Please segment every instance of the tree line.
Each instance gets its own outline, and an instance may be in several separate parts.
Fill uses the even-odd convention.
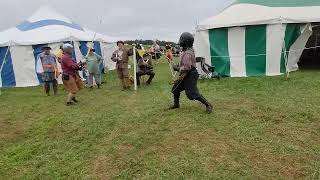
[[[154,41],[152,40],[128,40],[126,41],[125,42],[125,43],[130,45],[135,44],[137,44],[150,45],[150,46],[153,45]],[[162,41],[158,40],[156,41],[158,45],[163,46],[168,45],[166,44],[171,44],[172,46],[176,46],[177,44],[178,43],[167,41]]]

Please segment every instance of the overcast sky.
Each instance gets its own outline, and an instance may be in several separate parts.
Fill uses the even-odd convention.
[[[185,31],[191,31],[195,27],[196,23],[206,18],[217,14],[234,1],[232,0],[111,0],[24,0],[0,0],[0,17],[2,17],[0,21],[0,31],[15,26],[27,18],[42,5],[49,5],[73,21],[85,27],[110,36],[123,37],[134,39],[156,39],[177,41],[179,34]],[[102,24],[99,24],[100,20],[102,20]]]

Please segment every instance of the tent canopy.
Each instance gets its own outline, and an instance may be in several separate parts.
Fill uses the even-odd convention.
[[[312,28],[311,23],[316,22],[320,22],[320,0],[238,0],[218,15],[207,19],[203,21],[196,27],[195,40],[195,44],[196,56],[204,57],[208,64],[213,64],[217,72],[225,76],[234,77],[265,76],[270,76],[279,75],[298,70],[298,63],[302,53],[309,38],[312,34]]]
[[[42,51],[42,46],[48,46],[52,48],[51,52],[55,53],[63,42],[71,42],[74,46],[73,58],[78,62],[83,60],[83,57],[87,55],[88,49],[89,47],[93,47],[96,49],[96,53],[102,56],[104,60],[100,67],[102,69],[106,67],[111,70],[115,68],[115,63],[110,60],[113,52],[117,47],[115,43],[116,39],[89,30],[73,22],[55,11],[49,7],[43,6],[29,18],[17,26],[4,31],[0,33],[0,87],[21,87],[36,86],[42,83],[41,75],[36,71],[36,67],[40,64],[38,61],[38,56]],[[60,75],[58,81],[62,83]]]
[[[230,27],[251,25],[291,23],[301,23],[320,22],[320,0],[276,0],[278,1],[270,0],[239,0],[226,9],[220,14],[216,16],[207,19],[203,21],[197,26],[197,30],[203,30],[220,28],[225,27]]]
[[[79,25],[73,22],[69,19],[60,14],[51,8],[46,6],[43,6],[37,11],[28,19],[17,26],[4,31],[0,32],[0,47],[12,45],[31,45],[38,44],[53,43],[67,41],[92,41],[95,36],[94,41],[107,42],[115,42],[117,39],[110,37],[94,32]]]
[[[273,0],[239,0],[235,3],[242,3],[255,4],[267,6],[274,7],[296,7],[301,6],[299,7],[310,6],[320,6],[320,1],[318,0],[275,0],[277,1]]]

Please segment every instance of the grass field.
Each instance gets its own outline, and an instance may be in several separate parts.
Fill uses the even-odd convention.
[[[59,97],[44,97],[40,87],[5,89],[0,97],[0,179],[320,179],[320,71],[302,71],[291,74],[291,78],[287,81],[283,76],[277,77],[232,78],[200,81],[199,86],[204,96],[214,103],[216,111],[210,115],[204,113],[204,107],[196,102],[189,102],[184,94],[182,101],[182,109],[167,112],[166,108],[172,103],[169,84],[170,76],[167,64],[161,63],[156,66],[157,75],[152,86],[140,88],[138,92],[121,92],[115,73],[108,73],[105,78],[107,82],[101,90],[82,90],[79,94],[80,104],[68,108],[64,104],[66,93],[61,90]]]

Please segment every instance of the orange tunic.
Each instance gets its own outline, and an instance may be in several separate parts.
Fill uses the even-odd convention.
[[[166,53],[166,57],[169,63],[171,63],[173,60],[173,54],[171,50],[168,50]]]

